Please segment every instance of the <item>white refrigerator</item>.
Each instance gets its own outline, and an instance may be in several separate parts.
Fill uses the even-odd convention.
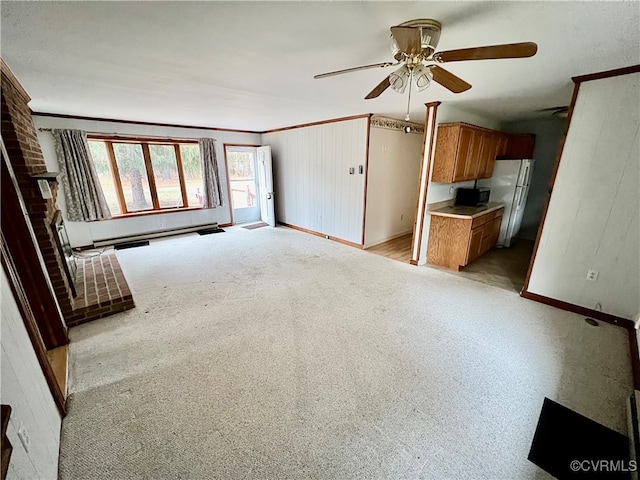
[[[490,202],[502,203],[505,207],[497,247],[508,247],[513,244],[520,229],[530,185],[534,161],[533,159],[523,159],[521,160],[496,160],[493,175],[490,179],[478,181],[479,186],[491,188]]]

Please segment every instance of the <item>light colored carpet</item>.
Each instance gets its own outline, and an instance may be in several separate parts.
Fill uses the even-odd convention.
[[[625,434],[624,402],[632,387],[627,331],[610,325],[588,326],[582,317],[522,299],[517,294],[426,267],[415,267],[286,228],[247,230],[237,226],[220,235],[189,235],[154,241],[148,247],[117,252],[137,305],[136,309],[72,329],[69,412],[63,424],[60,466],[61,479],[190,478],[341,478],[522,479],[550,477],[526,460],[544,395]]]

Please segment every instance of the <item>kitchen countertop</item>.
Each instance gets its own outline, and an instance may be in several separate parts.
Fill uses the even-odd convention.
[[[474,207],[472,206],[456,206],[454,205],[437,208],[433,210],[428,210],[428,214],[432,215],[459,218],[472,219],[494,211],[504,207],[504,205],[500,203],[491,202],[486,205]]]

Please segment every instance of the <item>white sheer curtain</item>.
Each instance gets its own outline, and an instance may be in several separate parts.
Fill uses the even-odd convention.
[[[202,172],[204,190],[203,195],[204,208],[214,208],[223,205],[222,191],[219,176],[218,164],[215,147],[215,139],[209,138],[201,138],[198,140],[200,153]]]
[[[98,178],[90,153],[85,132],[78,130],[53,130],[52,132],[55,142],[56,151],[60,168],[60,177],[66,201],[67,217],[68,221],[90,221],[108,219],[112,217]]]

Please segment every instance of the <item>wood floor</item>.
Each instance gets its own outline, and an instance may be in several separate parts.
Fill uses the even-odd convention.
[[[367,249],[368,252],[374,253],[395,260],[405,263],[409,263],[411,258],[411,246],[412,234],[408,234],[406,235],[372,247]]]
[[[66,399],[67,389],[68,356],[68,344],[60,347],[47,351],[47,356],[52,367],[57,382]]]
[[[477,259],[456,274],[477,281],[494,286],[515,291],[519,293],[524,285],[526,275],[533,250],[534,242],[522,239],[518,239],[515,244],[508,248],[494,248]]]
[[[505,289],[515,291],[519,293],[523,286],[532,253],[534,242],[520,239],[511,248],[495,248],[489,251],[458,272],[454,272],[450,270],[443,270],[452,273],[480,282]],[[366,249],[366,251],[408,264],[411,258],[411,249],[412,233]],[[431,265],[427,265],[432,268],[439,268]]]

